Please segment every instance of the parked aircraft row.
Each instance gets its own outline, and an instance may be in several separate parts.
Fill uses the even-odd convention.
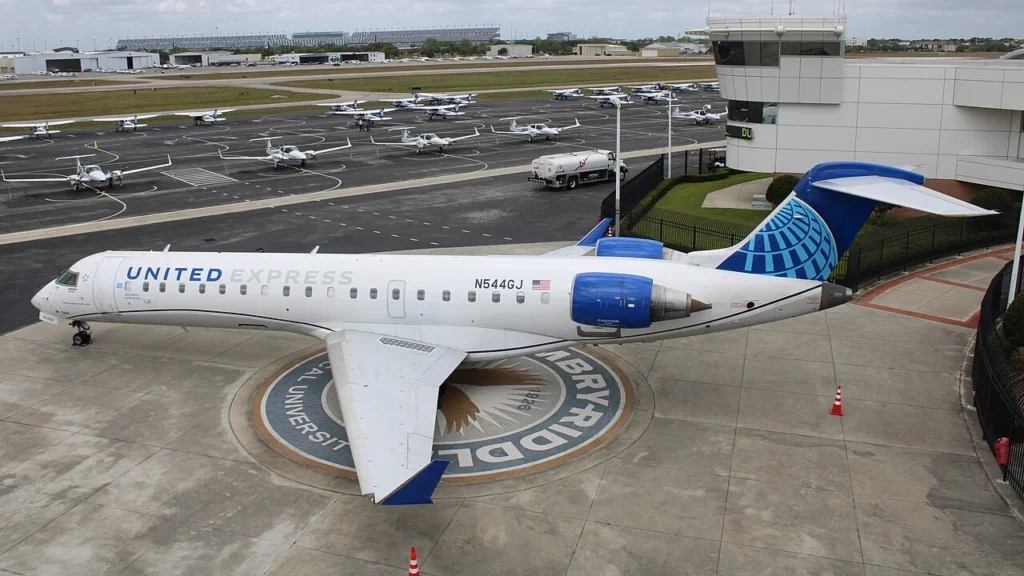
[[[50,127],[72,124],[80,120],[60,120],[48,121],[2,124],[0,127],[7,128],[23,128],[28,129],[30,133],[25,135],[5,137],[0,138],[0,142],[5,142],[31,138],[45,138],[52,139],[52,135],[61,132]],[[139,128],[148,126],[138,121],[159,117],[163,114],[147,114],[99,118],[88,120],[92,122],[114,122],[116,131],[135,131]],[[196,125],[216,122],[225,120],[222,115],[235,109],[226,109],[197,112],[180,112],[173,115],[191,117]]]

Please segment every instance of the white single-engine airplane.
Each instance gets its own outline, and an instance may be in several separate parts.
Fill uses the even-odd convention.
[[[675,118],[691,120],[696,124],[700,124],[709,125],[716,124],[727,119],[728,110],[718,113],[711,113],[711,104],[705,104],[702,108],[694,111],[687,112],[683,112],[676,108],[672,115]]]
[[[418,155],[425,148],[437,148],[439,154],[444,152],[445,148],[450,146],[459,141],[479,136],[480,135],[478,129],[474,128],[474,134],[459,137],[449,138],[440,137],[433,133],[426,133],[416,136],[410,136],[410,128],[406,127],[394,128],[390,130],[400,130],[402,134],[402,142],[392,143],[383,142],[377,143],[371,135],[371,143],[380,146],[392,146],[415,147]]]
[[[5,182],[65,182],[71,185],[76,192],[83,187],[95,189],[105,184],[112,188],[114,184],[123,185],[123,176],[172,166],[170,156],[167,157],[167,162],[163,164],[128,170],[127,169],[106,171],[100,165],[83,165],[80,159],[94,156],[90,154],[57,158],[56,161],[76,159],[76,173],[65,177],[31,178],[17,178],[9,179],[0,170],[0,177]]]
[[[626,86],[630,89],[631,93],[638,94],[656,93],[665,90],[665,85],[659,82],[658,83],[636,86]]]
[[[631,97],[629,94],[617,94],[619,95],[595,96],[589,96],[589,98],[596,100],[599,105],[602,108],[607,106],[614,107],[618,104],[632,104]]]
[[[297,146],[291,145],[273,146],[272,140],[279,138],[279,136],[253,138],[249,141],[266,140],[266,156],[224,156],[222,150],[217,150],[220,158],[226,160],[256,160],[273,163],[275,169],[282,165],[297,165],[304,168],[310,159],[317,164],[319,155],[339,150],[350,148],[351,144],[349,139],[346,145],[317,150],[300,150]]]
[[[644,104],[660,103],[667,103],[676,101],[676,99],[671,91],[665,90],[667,91],[639,93],[638,95]]]
[[[465,113],[459,110],[461,104],[455,104],[451,105],[426,107],[424,109],[428,120],[432,120],[436,118],[446,119],[450,117],[465,115]]]
[[[691,83],[689,84],[677,84],[669,85],[670,90],[677,92],[696,92],[700,89],[696,83]]]
[[[215,110],[210,111],[198,112],[184,112],[176,113],[174,115],[190,117],[194,120],[194,125],[199,125],[207,123],[213,123],[227,120],[220,115],[234,111],[234,109]]]
[[[375,111],[362,110],[352,111],[347,111],[332,113],[335,115],[351,117],[357,122],[361,121],[370,123],[371,125],[375,122],[382,121],[388,121],[393,118],[385,116],[385,113],[394,111],[398,108],[382,108]]]
[[[60,130],[50,130],[51,126],[65,125],[70,124],[75,122],[75,120],[63,120],[61,121],[49,121],[37,122],[19,123],[3,124],[2,128],[28,128],[31,132],[30,136],[38,139],[43,137],[52,139],[52,135],[61,132]]]
[[[555,100],[568,100],[574,98],[578,98],[583,96],[582,89],[578,88],[573,89],[553,90],[548,90],[546,91],[552,93]]]
[[[349,102],[325,103],[316,104],[317,106],[328,107],[331,109],[327,111],[327,115],[336,115],[341,113],[356,112],[360,111],[359,105],[359,101],[355,100]]]
[[[516,120],[521,117],[512,117],[510,118],[503,118],[499,120],[510,120],[509,131],[496,131],[492,125],[490,128],[493,133],[498,134],[520,136],[526,136],[530,142],[539,137],[543,137],[547,140],[551,140],[552,136],[556,138],[564,131],[582,127],[576,118],[574,125],[562,127],[551,127],[542,123],[538,123],[527,125],[517,125]]]
[[[923,187],[924,176],[909,171],[867,163],[841,162],[820,164],[807,173],[793,191],[746,239],[731,248],[681,253],[652,240],[604,236],[611,220],[605,219],[577,244],[540,256],[371,255],[273,253],[106,251],[79,260],[31,298],[43,321],[55,324],[69,321],[77,331],[72,342],[81,345],[91,341],[89,322],[102,322],[288,331],[324,340],[362,494],[381,504],[428,504],[444,470],[459,459],[433,451],[438,400],[443,383],[463,362],[489,362],[541,352],[556,361],[570,345],[644,342],[699,335],[757,325],[833,308],[851,300],[851,290],[826,280],[879,200],[945,216],[974,216],[994,213]],[[579,434],[587,419],[563,418],[548,443]],[[583,382],[597,396],[603,384]]]
[[[472,99],[475,94],[470,93],[466,94],[440,94],[418,93],[413,93],[413,97],[423,101],[438,104],[458,104],[463,105],[475,103]]]
[[[92,122],[114,122],[116,126],[115,131],[117,132],[130,130],[134,132],[139,128],[148,126],[138,121],[154,118],[160,116],[160,114],[147,114],[145,115],[136,115],[120,117],[112,117],[93,119]]]
[[[620,87],[614,86],[616,87],[611,87],[589,88],[590,91],[596,96],[602,96],[621,95],[623,94]]]

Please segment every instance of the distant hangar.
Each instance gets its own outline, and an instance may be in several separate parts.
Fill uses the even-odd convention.
[[[14,58],[14,73],[18,75],[24,75],[55,70],[59,72],[80,72],[105,69],[110,70],[139,69],[157,67],[160,63],[158,54],[152,53],[128,51],[88,52],[61,51],[30,54]]]

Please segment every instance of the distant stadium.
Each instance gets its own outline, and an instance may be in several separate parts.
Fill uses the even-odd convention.
[[[147,51],[181,49],[192,50],[233,49],[237,50],[274,48],[280,46],[314,47],[322,45],[363,45],[389,43],[403,49],[418,48],[430,37],[442,42],[457,42],[466,40],[475,45],[488,44],[500,39],[500,27],[486,27],[449,28],[435,29],[359,31],[350,33],[337,31],[329,32],[298,32],[289,37],[283,34],[270,34],[223,36],[169,37],[118,39],[117,50]]]

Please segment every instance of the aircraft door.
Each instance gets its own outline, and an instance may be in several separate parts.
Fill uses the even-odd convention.
[[[105,257],[100,261],[93,279],[93,298],[95,306],[100,313],[106,313],[117,312],[115,296],[115,284],[118,270],[124,258],[110,257]]]
[[[405,281],[395,281],[388,282],[387,301],[388,313],[391,318],[405,318],[405,307],[404,303],[405,293]]]

